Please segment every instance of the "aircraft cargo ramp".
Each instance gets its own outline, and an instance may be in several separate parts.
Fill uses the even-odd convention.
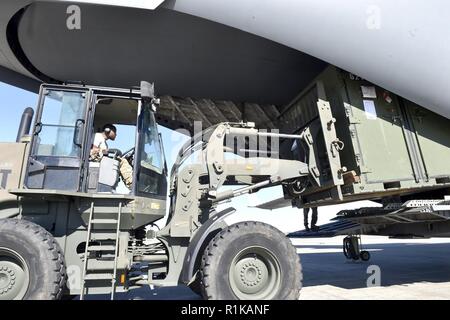
[[[287,236],[290,238],[323,238],[334,237],[340,235],[345,235],[351,233],[357,233],[361,228],[360,224],[350,221],[337,221],[323,225],[322,225],[318,231],[312,231],[302,230],[290,233]]]
[[[426,229],[435,236],[445,237],[449,235],[443,230],[439,231],[441,227],[450,220],[450,200],[446,198],[442,200],[411,200],[404,203],[390,203],[381,208],[373,207],[369,207],[351,210],[346,210],[340,211],[334,219],[336,221],[320,226],[317,232],[303,230],[290,233],[287,237],[294,238],[307,238],[330,237],[341,235],[348,235],[369,234],[384,235],[396,238],[405,238],[426,237],[423,222],[427,222]],[[403,229],[407,227],[411,232],[409,235],[405,234]]]

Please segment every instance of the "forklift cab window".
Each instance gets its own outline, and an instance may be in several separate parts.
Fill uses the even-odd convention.
[[[149,112],[145,114],[146,119],[143,121],[149,125],[144,127],[144,135],[143,133],[144,141],[144,146],[141,159],[141,166],[146,168],[157,172],[161,175],[163,168],[162,153],[158,134],[156,125],[153,114]]]
[[[41,91],[41,98],[34,129],[32,149],[28,161],[26,177],[24,183],[27,188],[34,189],[47,189],[79,191],[83,150],[83,141],[85,133],[86,90],[70,90],[52,89],[43,87]]]
[[[41,156],[51,156],[74,157],[80,156],[81,148],[75,142],[74,136],[76,136],[77,125],[77,121],[84,118],[84,107],[85,101],[84,94],[79,92],[57,91],[48,91],[44,101],[40,123],[36,124],[39,135],[36,145],[36,155]]]
[[[139,167],[137,179],[138,183],[137,188],[138,193],[154,194],[161,195],[165,194],[166,190],[163,181],[165,182],[164,161],[161,143],[157,128],[157,124],[154,115],[149,106],[145,106],[141,114],[140,144],[138,161]]]

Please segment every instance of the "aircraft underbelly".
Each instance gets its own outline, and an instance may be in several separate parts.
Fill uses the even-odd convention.
[[[303,0],[299,1],[283,0],[271,1],[249,0],[237,1],[221,0],[213,1],[191,0],[166,1],[165,6],[183,12],[202,17],[252,33],[299,50],[358,75],[376,84],[449,118],[450,114],[450,52],[450,2],[437,0],[428,1],[416,0],[408,1],[374,0],[350,0],[338,3],[333,0]]]
[[[349,0],[338,3],[334,0],[283,0],[271,1],[249,0],[236,1],[222,0],[167,0],[155,10],[128,8],[118,8],[122,14],[118,15],[106,3],[132,7],[145,2],[103,0],[95,13],[97,30],[89,23],[90,11],[83,11],[83,28],[69,37],[58,38],[53,34],[38,34],[41,30],[59,33],[54,23],[58,20],[60,33],[64,29],[67,16],[65,10],[60,17],[49,11],[41,17],[25,12],[31,20],[21,22],[19,38],[27,57],[43,74],[63,80],[82,80],[92,83],[107,82],[103,85],[135,85],[136,78],[147,74],[147,80],[159,79],[159,87],[166,94],[215,98],[282,105],[291,99],[294,91],[299,90],[323,69],[324,61],[349,71],[441,115],[450,118],[450,31],[450,2],[438,0],[423,1],[419,0],[398,1],[384,0]],[[22,7],[31,4],[36,7],[55,5],[31,0],[3,0],[1,5],[0,65],[33,78],[33,73],[27,72],[15,58],[6,40],[6,27],[13,14]],[[227,26],[244,31],[240,36],[236,31],[216,32],[205,36],[205,31],[221,27],[194,22],[188,30],[186,24],[174,25],[177,21],[168,19],[158,24],[137,25],[136,21],[143,19],[152,12],[161,12],[167,9],[213,21],[223,28]],[[151,37],[147,31],[155,26],[160,32],[160,38]],[[275,42],[264,42],[248,36],[246,32]],[[149,9],[157,6],[160,1],[148,1]],[[83,33],[93,33],[94,39],[83,39]],[[112,34],[116,36],[117,43],[111,48]],[[49,22],[46,28],[39,24],[40,19]],[[80,40],[81,49],[77,52],[76,40]],[[197,33],[197,40],[185,34]],[[150,41],[156,50],[148,50]],[[269,52],[260,56],[254,52]],[[295,49],[290,52],[285,46]],[[82,1],[94,3],[99,1]]]

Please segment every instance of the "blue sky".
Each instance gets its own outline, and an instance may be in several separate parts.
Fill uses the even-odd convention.
[[[5,142],[12,142],[16,140],[18,126],[20,121],[23,110],[27,107],[33,107],[34,109],[37,102],[37,95],[28,91],[23,90],[0,82],[0,141]]]

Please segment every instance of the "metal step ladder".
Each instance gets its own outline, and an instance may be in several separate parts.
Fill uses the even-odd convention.
[[[114,297],[116,288],[117,264],[119,240],[120,226],[122,210],[122,202],[119,202],[118,211],[115,217],[109,218],[95,218],[95,204],[93,200],[91,203],[86,242],[84,257],[84,263],[82,273],[80,300],[83,300],[86,293],[86,290],[92,282],[110,280],[111,282],[111,300],[114,300]],[[103,245],[95,245],[91,244],[92,241],[113,240],[107,235],[115,234],[115,238],[113,244]],[[114,253],[113,259],[110,260],[99,258],[99,254],[106,253],[107,252]],[[95,229],[94,225],[111,225],[111,228],[98,230]],[[101,270],[104,273],[92,272],[93,269],[96,270]],[[90,262],[94,264],[97,268],[92,268]],[[93,258],[89,258],[92,254]]]

